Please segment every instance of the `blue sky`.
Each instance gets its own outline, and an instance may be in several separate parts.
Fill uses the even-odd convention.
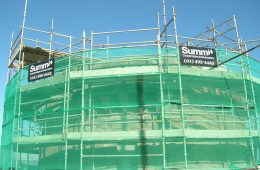
[[[126,29],[132,29],[152,27],[156,27],[156,16],[159,11],[162,17],[162,0],[73,0],[28,0],[28,9],[27,26],[46,30],[50,30],[51,19],[54,18],[54,27],[55,31],[69,35],[81,37],[83,28],[86,32],[88,37],[91,31],[97,32],[102,31],[108,31]],[[177,13],[177,25],[179,34],[185,36],[193,36],[200,32],[205,30],[205,26],[210,25],[212,17],[217,23],[232,17],[233,15],[237,15],[239,31],[244,40],[260,38],[260,21],[259,23],[260,13],[259,9],[260,5],[260,0],[171,0],[165,0],[167,4],[167,14],[169,19],[171,12],[171,5],[174,3]],[[11,33],[13,31],[17,33],[22,23],[22,19],[24,4],[24,0],[0,0],[1,3],[0,8],[0,59],[0,124],[2,124],[2,118],[6,77],[9,50]],[[256,50],[256,58],[260,58],[260,50]]]

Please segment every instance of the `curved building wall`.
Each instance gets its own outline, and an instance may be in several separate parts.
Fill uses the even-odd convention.
[[[83,169],[204,169],[230,169],[255,167],[259,160],[259,124],[258,120],[260,97],[260,80],[259,63],[244,56],[217,68],[212,68],[193,66],[179,66],[176,48],[120,48],[122,49],[99,50],[87,51],[60,57],[55,59],[55,76],[48,78],[28,83],[28,67],[24,68],[14,76],[7,86],[6,90],[2,140],[2,164],[3,168],[51,170],[64,169],[74,170]],[[220,62],[237,54],[227,51],[217,50],[217,55]]]

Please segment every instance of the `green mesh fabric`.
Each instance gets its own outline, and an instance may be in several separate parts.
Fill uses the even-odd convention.
[[[26,66],[15,75],[6,87],[1,154],[1,165],[3,169],[12,168],[26,170],[59,170],[66,169],[70,170],[87,169],[152,169],[239,169],[255,167],[259,161],[259,148],[260,72],[260,64],[244,55],[217,68],[210,68],[194,66],[179,66],[176,48],[121,48],[119,49],[102,49],[82,52],[56,58],[55,65],[55,73],[53,77],[28,83],[28,70]],[[237,55],[236,53],[217,49],[218,63]]]

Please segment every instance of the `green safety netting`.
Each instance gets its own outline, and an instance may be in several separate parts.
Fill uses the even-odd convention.
[[[238,169],[255,167],[259,161],[259,138],[260,82],[260,63],[244,55],[223,65],[216,68],[193,66],[179,66],[176,48],[145,48],[96,49],[55,58],[55,75],[52,77],[28,83],[28,67],[25,67],[16,74],[9,83],[6,88],[4,111],[1,154],[0,164],[3,169],[13,168],[25,170],[51,170],[66,169],[70,170],[87,169],[208,169]],[[238,53],[217,49],[217,55],[219,63],[237,55]]]

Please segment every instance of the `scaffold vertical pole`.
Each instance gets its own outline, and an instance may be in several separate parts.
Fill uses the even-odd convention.
[[[251,147],[251,150],[254,162],[255,162],[256,158],[255,160],[254,147],[252,132],[252,125],[250,112],[249,107],[250,109],[248,98],[248,94],[246,82],[247,77],[247,73],[246,73],[244,60],[243,57],[245,56],[241,56],[240,58],[242,73],[243,83],[244,89],[245,101],[247,114],[248,120],[249,131]],[[241,53],[242,53],[243,48],[242,50],[241,42],[238,31],[237,20],[236,22],[236,17],[234,14],[233,19],[234,25],[237,38],[237,42],[240,54]]]
[[[67,107],[66,108],[66,130],[65,147],[65,170],[67,170],[68,156],[68,138],[67,133],[68,135],[69,118],[69,99],[70,95],[69,97],[70,91],[70,77],[71,63],[72,47],[72,38],[70,35],[69,40],[69,60],[67,72],[68,72],[67,75],[67,96],[66,101],[67,99],[66,103]]]
[[[65,141],[65,146],[64,157],[65,155],[64,160],[64,169],[67,170],[67,144],[68,146],[67,141],[68,143],[67,139],[68,125],[67,118],[68,112],[67,114],[68,110],[68,102],[66,101],[70,100],[68,98],[68,90],[69,92],[68,88],[69,89],[68,83],[69,79],[68,81],[69,73],[69,68],[66,68],[66,72],[65,76],[66,74],[65,81],[65,100],[64,98],[65,103],[65,107],[64,122],[64,133],[63,138]]]
[[[91,120],[92,113],[92,94],[91,85],[92,84],[88,83],[88,96],[89,100],[88,107],[88,122],[89,132],[93,131],[92,130],[92,118]]]
[[[64,85],[64,98],[63,103],[64,107],[63,110],[64,108],[63,117],[63,140],[65,140],[65,147],[66,147],[66,139],[67,135],[66,131],[67,133],[66,126],[66,120],[67,104],[67,86],[68,78],[67,80],[68,74],[68,68],[65,69]],[[68,168],[67,167],[66,162],[66,148],[65,148],[64,155],[64,169]]]
[[[249,54],[245,54],[247,55],[247,61],[249,77],[251,86],[252,94],[253,101],[255,110],[255,114],[257,122],[257,128],[258,132],[259,144],[260,142],[260,134],[259,129],[260,131],[259,125],[260,121],[259,123],[258,114],[258,109],[256,105],[256,99],[255,90],[254,90],[255,88],[253,83],[252,80],[251,68],[250,63],[248,58],[249,56]],[[247,46],[245,43],[245,49],[247,52],[248,48],[247,50]]]
[[[90,70],[92,70],[92,64],[93,60],[92,62],[93,58],[92,59],[93,56],[93,50],[94,46],[93,48],[94,42],[93,41],[94,37],[94,33],[92,32],[91,31],[90,45]]]
[[[49,59],[51,59],[52,51],[53,37],[54,25],[54,21],[52,18],[51,23],[51,27],[50,36],[49,49]]]
[[[63,129],[63,135],[65,135],[65,130],[66,132],[65,128],[66,120],[66,106],[67,92],[67,70],[68,68],[65,69],[64,84],[64,90],[63,105],[63,111],[64,109],[63,116],[63,127],[62,125]]]
[[[19,147],[17,141],[18,141],[19,129],[19,120],[21,108],[20,107],[21,94],[20,87],[21,83],[20,82],[22,81],[19,81],[19,78],[17,78],[19,82],[18,84],[17,82],[17,87],[19,84],[19,102],[18,106],[17,121],[17,127],[16,142],[16,153],[15,160],[16,158],[15,163],[15,168],[18,169],[18,158],[19,160],[18,155]],[[13,167],[12,163],[12,159],[13,159],[11,155],[11,167]],[[14,125],[13,126],[13,133],[14,131]],[[14,116],[15,117],[16,117],[16,112]],[[15,118],[13,119],[15,120]],[[12,123],[14,124],[16,123]]]
[[[94,130],[95,128],[95,117],[94,112],[95,114],[94,107],[92,97],[92,86],[93,85],[89,84],[89,101],[90,113],[89,111],[91,126],[91,130],[92,132],[96,131]],[[93,58],[94,42],[94,32],[91,32],[90,45],[90,70],[94,69],[93,68]],[[94,157],[93,159],[93,167],[94,165]],[[94,145],[92,145],[90,146],[94,148]]]
[[[82,89],[81,93],[82,97],[81,110],[81,133],[80,150],[80,170],[83,170],[83,135],[84,127],[84,123],[85,117],[84,119],[85,111],[85,81],[84,77],[85,65],[85,45],[86,41],[84,40],[86,40],[85,31],[83,31],[83,42],[82,46],[83,44],[82,50],[83,48],[82,64]]]
[[[185,127],[186,129],[185,123],[184,106],[183,96],[182,81],[181,68],[180,64],[179,47],[178,36],[177,27],[176,14],[174,6],[172,6],[173,19],[174,29],[175,39],[177,56],[178,60],[178,75],[179,83],[180,97],[181,115],[182,119],[183,135],[184,152],[185,168],[186,169],[188,168],[187,155],[187,145],[185,130],[186,132]]]
[[[167,168],[166,167],[166,153],[165,138],[164,134],[165,128],[165,115],[164,100],[163,83],[162,73],[163,71],[163,65],[161,55],[160,38],[160,19],[159,12],[157,16],[158,27],[157,44],[158,53],[159,73],[160,90],[160,94],[161,112],[162,130],[162,143],[163,161],[163,169]]]
[[[25,3],[24,12],[22,25],[21,32],[21,37],[19,51],[19,61],[18,70],[22,69],[21,68],[21,63],[25,62],[23,61],[21,61],[22,49],[22,48],[24,44],[23,45],[24,41],[23,43],[24,33],[26,20],[27,12],[27,8],[28,0],[25,0]]]
[[[167,27],[166,12],[166,7],[165,0],[162,0],[163,12],[164,27],[164,31],[162,32],[164,32],[165,42],[165,47],[167,48],[168,43],[167,45],[168,42],[167,41],[167,29],[166,31]]]
[[[24,52],[22,52],[22,61],[24,61],[24,56],[25,58],[24,53]],[[24,66],[24,62],[22,62],[22,69]]]
[[[14,116],[14,122],[15,120],[18,122],[16,122],[17,127],[15,128],[17,128],[17,132],[15,137],[16,139],[16,149],[15,162],[15,166],[17,170],[19,166],[18,165],[19,153],[18,155],[19,149],[18,141],[20,130],[19,132],[20,128],[20,124],[21,108],[21,101],[22,97],[21,90],[21,86],[23,71],[23,70],[22,68],[19,72],[19,74],[17,76],[17,82],[16,86],[18,86],[16,91],[16,93],[18,89],[19,97],[18,112],[16,116],[16,111],[15,111]],[[14,131],[14,125],[15,123],[13,123],[13,133]],[[23,57],[24,56],[24,52],[22,52]],[[17,120],[15,118],[17,115]],[[13,166],[11,162],[11,167]],[[16,110],[16,105],[15,107],[14,111],[15,109]],[[11,158],[11,161],[12,161],[13,158]],[[15,100],[17,100],[16,98]]]
[[[214,21],[212,18],[212,29],[214,39],[213,37],[212,41],[213,41],[215,48],[217,46],[216,37],[216,30]]]
[[[248,57],[249,59],[249,54],[246,54],[247,57],[246,58],[247,63],[246,63],[248,67],[248,72],[250,84],[251,86],[252,98],[254,110],[256,122],[257,124],[256,126],[258,134],[258,141],[260,144],[260,130],[259,132],[260,128],[259,125],[260,121],[259,123],[258,109],[256,103],[255,89],[254,91],[255,88],[253,83],[252,80],[251,68],[250,63]],[[246,42],[244,45],[246,51],[248,50],[247,47]],[[257,156],[257,159],[256,160],[260,159]],[[255,163],[258,164],[258,162]],[[258,155],[258,151],[257,154]]]

